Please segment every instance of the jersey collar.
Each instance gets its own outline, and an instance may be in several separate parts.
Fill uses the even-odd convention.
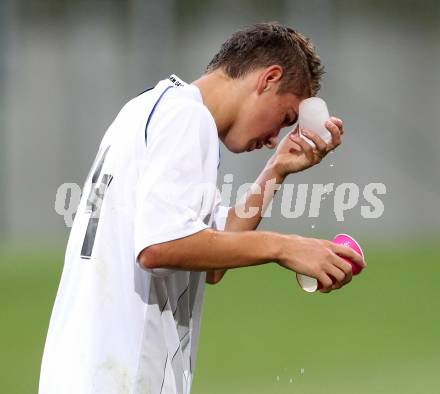
[[[172,82],[175,87],[186,86],[188,86],[188,84],[179,78],[177,75],[173,74],[169,76],[168,80]],[[218,166],[219,169],[221,161],[220,146],[219,147]],[[198,94],[200,98],[200,101],[203,102],[201,94],[199,90],[197,89]]]
[[[181,86],[185,86],[188,84],[182,80],[177,76],[175,74],[171,74],[168,79],[177,87]]]

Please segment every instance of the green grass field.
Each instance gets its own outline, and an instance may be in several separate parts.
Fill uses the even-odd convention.
[[[290,393],[313,394],[413,393],[432,394],[440,392],[440,326],[439,299],[440,255],[436,243],[411,245],[399,242],[389,245],[364,244],[369,267],[345,289],[327,294],[308,294],[299,289],[293,273],[274,265],[269,265],[230,271],[218,285],[207,287],[193,394],[273,394]],[[36,393],[40,361],[50,313],[62,267],[64,250],[40,250],[31,254],[18,253],[3,247],[0,256],[0,303],[1,309],[0,342],[0,393]]]

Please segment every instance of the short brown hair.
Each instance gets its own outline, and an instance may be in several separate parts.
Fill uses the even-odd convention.
[[[283,68],[283,75],[278,93],[292,92],[300,97],[316,95],[320,88],[320,81],[324,71],[323,67],[313,45],[310,40],[291,28],[282,25],[276,22],[256,24],[234,33],[221,47],[219,51],[210,62],[207,67],[208,73],[221,68],[230,78],[239,78],[256,69],[276,64]]]

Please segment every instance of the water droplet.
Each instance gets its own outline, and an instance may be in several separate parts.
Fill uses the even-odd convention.
[[[233,181],[233,174],[227,173],[229,174],[225,174],[224,177],[224,182],[227,183],[232,183]]]
[[[302,376],[303,375],[304,375],[305,370],[303,369],[305,368],[301,368],[300,372]]]

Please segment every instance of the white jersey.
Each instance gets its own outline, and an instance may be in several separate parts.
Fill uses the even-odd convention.
[[[214,120],[202,101],[201,93],[196,86],[186,84],[173,76],[158,83],[156,87],[135,98],[125,105],[103,137],[97,157],[86,182],[67,246],[64,268],[52,314],[43,356],[39,388],[39,394],[81,394],[85,393],[120,394],[188,394],[190,390],[195,365],[206,273],[164,269],[145,270],[138,264],[137,257],[142,250],[151,245],[187,236],[210,227],[223,230],[227,209],[219,206],[220,199],[216,184],[219,150],[218,134]]]

